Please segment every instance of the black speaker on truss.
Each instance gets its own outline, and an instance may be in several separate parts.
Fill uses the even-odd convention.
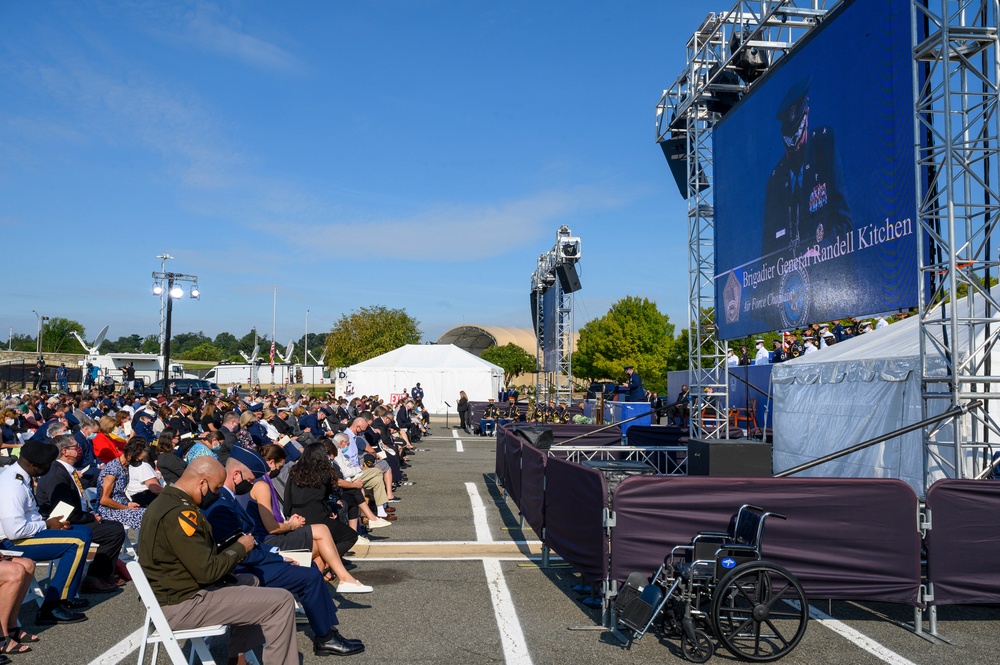
[[[564,263],[556,266],[556,274],[559,280],[563,293],[568,294],[580,290],[582,286],[574,265]]]

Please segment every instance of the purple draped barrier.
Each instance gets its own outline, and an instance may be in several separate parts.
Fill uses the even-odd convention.
[[[895,479],[650,477],[638,476],[624,480],[616,490],[613,501],[617,522],[612,532],[612,578],[622,582],[632,571],[652,575],[672,546],[686,544],[701,530],[725,531],[730,517],[745,502],[787,515],[789,520],[768,520],[764,539],[763,558],[784,566],[796,575],[809,595],[815,598],[870,600],[917,605],[920,582],[920,536],[916,526],[917,498],[907,484]]]
[[[546,495],[544,477],[547,456],[545,451],[540,450],[526,443],[521,446],[521,499],[519,504],[520,512],[531,527],[540,538],[544,538],[543,528],[545,524],[544,513]]]
[[[928,580],[933,584],[934,600],[930,602],[935,605],[990,603],[1000,602],[1000,532],[997,528],[997,515],[1000,510],[1000,483],[993,481],[945,479],[935,482],[927,491],[926,502],[932,514],[932,527],[926,536]]]
[[[521,468],[521,450],[523,445],[525,445],[521,439],[512,433],[508,433],[504,438],[505,458],[506,473],[504,486],[508,494],[515,504],[520,508],[522,479]]]
[[[495,443],[495,471],[497,478],[497,482],[502,486],[506,488],[507,483],[508,471],[506,464],[506,453],[507,447],[506,442],[507,438],[515,435],[505,428],[501,428],[496,432]]]
[[[603,522],[603,510],[606,504],[607,487],[604,475],[596,470],[550,456],[545,466],[545,495],[544,516],[546,544],[579,572],[590,584],[598,584],[607,577],[609,546]]]

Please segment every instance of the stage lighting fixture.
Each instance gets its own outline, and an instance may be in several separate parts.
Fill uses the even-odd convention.
[[[200,299],[200,289],[196,283],[192,288],[189,295],[193,299]]]
[[[175,285],[170,289],[169,294],[171,298],[178,299],[183,297],[184,293],[183,289],[179,286]]]
[[[559,239],[558,258],[562,263],[574,263],[580,259],[582,246],[580,237],[567,237]]]
[[[756,47],[748,47],[741,50],[733,62],[740,77],[748,84],[753,82],[766,72],[769,66],[768,53]],[[739,50],[744,40],[744,33],[737,31],[732,34],[729,44],[729,50],[732,55]]]
[[[164,289],[163,285],[160,283],[154,283],[152,290],[153,295],[159,296],[163,293]]]

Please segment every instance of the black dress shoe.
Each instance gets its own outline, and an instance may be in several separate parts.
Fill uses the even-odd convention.
[[[60,605],[65,609],[74,610],[86,608],[91,604],[87,599],[79,598],[73,598],[60,601]]]
[[[39,626],[46,625],[52,625],[60,623],[77,623],[87,620],[87,616],[81,613],[74,612],[59,606],[40,610],[37,615],[34,623]]]
[[[84,579],[83,583],[81,584],[80,591],[86,594],[104,594],[118,592],[118,585],[93,577],[89,577]]]
[[[318,656],[334,655],[343,656],[353,655],[364,651],[365,647],[360,641],[354,640],[348,640],[342,637],[335,628],[328,635],[321,639],[314,640],[314,654]]]

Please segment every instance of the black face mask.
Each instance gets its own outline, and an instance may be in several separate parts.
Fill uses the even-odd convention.
[[[273,479],[277,477],[280,473],[280,469],[269,470],[269,477]]]
[[[254,483],[250,480],[244,479],[237,483],[234,487],[234,494],[238,496],[247,495],[251,490]]]
[[[200,503],[199,502],[199,507],[204,510],[208,508],[218,500],[219,496],[218,492],[213,491],[209,490],[203,497]]]

